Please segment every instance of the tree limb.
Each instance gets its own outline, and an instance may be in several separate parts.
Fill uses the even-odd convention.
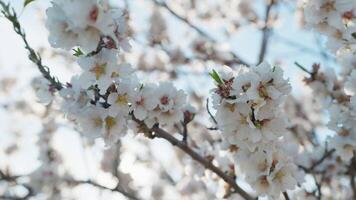
[[[183,142],[179,140],[174,137],[169,133],[158,127],[154,126],[151,130],[154,132],[154,136],[160,138],[164,139],[171,143],[172,145],[176,146],[187,154],[193,159],[198,162],[206,168],[212,171],[226,182],[232,186],[237,193],[247,200],[251,200],[255,199],[251,196],[236,184],[235,180],[222,171],[208,160],[204,158],[193,150]]]
[[[317,167],[326,159],[332,155],[335,151],[335,149],[331,149],[331,150],[325,152],[323,156],[318,160],[315,162],[309,167],[300,166],[298,167],[304,170],[304,171],[308,173],[312,173],[316,167]]]
[[[285,199],[286,200],[290,200],[288,193],[285,191],[284,193],[283,191],[283,195]]]
[[[34,192],[33,188],[28,185],[23,183],[19,183],[17,180],[17,179],[23,177],[21,176],[16,176],[10,175],[6,173],[4,173],[1,169],[0,172],[0,181],[3,181],[13,183],[17,185],[20,185],[27,189],[27,193],[26,195],[22,197],[14,196],[4,195],[0,195],[0,199],[9,200],[24,200],[28,199],[33,196],[35,196],[35,192]]]
[[[47,66],[43,65],[41,56],[35,52],[35,51],[28,43],[27,38],[26,40],[26,35],[19,22],[15,10],[12,8],[10,8],[10,4],[6,4],[1,0],[0,1],[1,11],[6,18],[12,23],[14,30],[22,39],[25,45],[25,48],[28,50],[29,54],[29,59],[35,64],[36,64],[39,70],[45,79],[46,79],[50,82],[50,86],[56,88],[54,89],[60,90],[64,87],[62,85],[58,80],[58,79],[53,76],[51,76],[49,68]]]
[[[90,180],[67,180],[68,183],[75,184],[87,184],[91,185],[100,189],[109,190],[113,192],[118,192],[130,199],[135,200],[139,200],[139,198],[132,194],[126,191],[120,187],[110,188],[107,187],[99,184]]]
[[[270,16],[270,12],[275,2],[273,1],[275,0],[270,0],[267,4],[265,12],[265,17],[264,26],[262,29],[262,37],[261,48],[260,48],[258,64],[262,62],[264,59],[267,51],[268,43],[270,36],[271,32],[271,28],[269,27],[268,23]]]

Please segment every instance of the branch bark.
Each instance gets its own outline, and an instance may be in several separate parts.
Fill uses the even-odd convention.
[[[285,199],[286,200],[290,200],[288,193],[285,191],[284,193],[283,191],[283,195]]]
[[[271,29],[268,24],[270,16],[270,12],[275,2],[273,1],[275,0],[270,0],[267,4],[265,12],[265,17],[264,26],[262,29],[262,39],[260,51],[259,56],[258,64],[262,62],[264,59],[267,51],[268,43],[270,37],[271,31]]]
[[[113,192],[118,192],[125,196],[126,197],[133,200],[139,200],[139,198],[132,194],[126,191],[120,187],[110,188],[107,187],[99,184],[90,180],[67,180],[68,183],[77,184],[87,184],[91,185],[100,189],[107,190],[109,190]]]
[[[251,200],[255,199],[246,192],[239,186],[238,186],[233,178],[229,176],[209,161],[208,160],[204,158],[193,150],[186,144],[183,142],[177,139],[169,133],[162,129],[156,126],[155,126],[150,130],[154,132],[154,137],[161,138],[166,140],[183,151],[187,154],[193,159],[198,162],[206,168],[212,171],[213,172],[234,188],[235,192],[239,194],[244,198],[247,200]]]
[[[16,176],[10,175],[6,173],[4,173],[1,169],[0,171],[0,181],[10,182],[11,183],[16,185],[20,185],[26,188],[27,192],[25,196],[21,197],[17,196],[1,195],[0,194],[0,199],[4,199],[9,200],[9,199],[14,200],[25,200],[30,198],[31,197],[36,195],[33,189],[33,188],[28,185],[23,183],[19,183],[17,180],[17,179],[23,177],[21,176]]]
[[[332,156],[332,155],[335,151],[335,149],[332,149],[328,151],[325,151],[324,155],[318,160],[315,162],[309,167],[300,166],[298,167],[302,169],[307,173],[312,173],[316,167],[320,165],[324,160],[331,156]]]
[[[355,179],[356,173],[356,153],[355,151],[354,156],[351,161],[349,168],[350,181],[350,185],[353,193],[352,196],[353,194],[353,199],[356,199],[356,183]]]

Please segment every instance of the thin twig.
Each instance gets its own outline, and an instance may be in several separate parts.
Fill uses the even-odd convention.
[[[309,169],[309,171],[312,171],[318,166],[326,159],[332,155],[335,151],[335,149],[331,149],[331,150],[325,152],[325,154],[317,161],[313,163],[313,164]]]
[[[319,165],[323,163],[323,161],[332,155],[335,151],[335,149],[332,149],[328,151],[325,151],[324,155],[316,161],[309,167],[306,167],[299,165],[299,168],[303,169],[306,173],[314,173],[314,169],[319,166]]]
[[[187,140],[188,136],[188,132],[187,125],[186,123],[183,123],[183,134],[182,143],[183,141],[186,145],[188,141]]]
[[[354,174],[350,176],[350,182],[353,193],[353,199],[356,199],[356,187],[355,178],[355,174]]]
[[[265,17],[264,26],[262,29],[262,39],[260,51],[259,56],[258,64],[262,62],[264,59],[267,51],[268,43],[270,37],[271,31],[271,29],[268,24],[270,16],[270,12],[274,4],[274,1],[272,0],[271,1],[267,3],[265,14]]]
[[[354,155],[352,159],[349,167],[350,181],[350,185],[353,192],[353,199],[356,199],[356,185],[355,181],[356,169],[356,153],[354,153]]]
[[[317,199],[320,200],[322,199],[322,193],[321,189],[323,180],[324,178],[324,174],[321,174],[321,178],[320,183],[318,183],[317,178],[315,174],[313,174],[313,176],[317,189],[316,187],[317,194],[318,192]]]
[[[212,114],[209,107],[209,98],[207,98],[206,103],[206,108],[208,113],[210,117],[213,121],[216,126],[218,124],[216,119],[215,118]],[[214,130],[216,129],[214,128],[208,128]]]
[[[68,183],[75,184],[88,184],[96,187],[101,189],[113,191],[111,192],[118,192],[122,194],[128,198],[131,199],[135,200],[139,200],[139,198],[132,194],[126,191],[120,187],[110,188],[107,187],[99,184],[90,180],[67,180]]]
[[[290,199],[287,192],[285,192],[287,191],[283,192],[283,197],[284,195],[285,200],[290,200]]]
[[[35,196],[35,193],[32,187],[28,185],[23,183],[19,183],[17,180],[18,178],[25,177],[23,176],[15,176],[4,173],[1,169],[0,171],[0,181],[5,181],[14,184],[23,186],[27,191],[26,195],[22,197],[14,196],[2,195],[1,194],[0,199],[11,200],[26,200],[33,196]]]
[[[27,39],[26,40],[26,35],[19,22],[15,10],[12,8],[10,8],[10,4],[6,4],[1,0],[0,0],[0,4],[2,8],[1,11],[6,18],[12,23],[14,30],[22,39],[25,45],[25,48],[28,50],[29,54],[29,59],[35,64],[36,64],[40,72],[42,73],[43,77],[49,81],[51,86],[58,90],[60,90],[64,87],[62,85],[58,80],[58,79],[53,76],[51,76],[50,71],[48,67],[42,64],[42,59],[40,55],[36,53],[34,49],[29,45]]]
[[[293,63],[303,71],[311,75],[313,73],[311,72],[304,67],[300,64],[297,62],[295,62]]]

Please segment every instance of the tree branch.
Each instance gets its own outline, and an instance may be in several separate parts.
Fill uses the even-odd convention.
[[[22,197],[14,196],[4,195],[0,195],[0,199],[11,200],[26,200],[33,196],[35,196],[35,192],[34,192],[33,188],[28,185],[23,183],[20,183],[16,180],[21,177],[23,176],[14,176],[4,173],[1,169],[0,171],[0,181],[4,181],[14,183],[17,185],[20,185],[26,188],[27,192],[27,194],[26,195]]]
[[[42,64],[42,60],[40,55],[36,53],[34,49],[29,45],[27,39],[26,40],[26,35],[20,24],[18,20],[17,15],[14,9],[10,8],[10,4],[6,4],[1,0],[0,1],[1,11],[6,18],[12,23],[14,30],[22,39],[25,45],[25,48],[28,50],[29,54],[29,59],[35,64],[36,64],[40,72],[42,73],[43,77],[49,81],[51,86],[58,90],[60,90],[64,87],[62,85],[58,80],[58,79],[53,76],[51,76],[50,71],[48,67]]]
[[[335,149],[332,149],[328,151],[325,151],[324,155],[318,160],[312,164],[308,169],[308,167],[300,166],[298,167],[304,170],[305,172],[309,173],[313,172],[316,167],[320,165],[323,161],[332,155],[335,151]]]
[[[208,113],[210,117],[213,121],[216,126],[218,124],[217,121],[211,112],[209,106],[209,98],[207,98],[206,103],[206,108]]]
[[[90,180],[67,180],[68,183],[75,184],[88,184],[101,189],[105,190],[109,190],[113,192],[118,192],[130,199],[135,200],[139,200],[139,198],[132,194],[126,191],[120,187],[110,188],[107,187],[99,184]]]
[[[275,2],[273,1],[275,0],[270,0],[267,4],[265,12],[265,17],[264,26],[262,29],[262,39],[260,51],[259,56],[258,64],[262,62],[264,59],[267,51],[268,43],[270,36],[271,32],[271,28],[269,27],[268,22],[269,21],[271,8],[272,8]]]
[[[209,161],[190,148],[186,143],[177,139],[169,133],[162,129],[158,127],[158,125],[153,126],[151,129],[147,127],[147,125],[143,122],[137,119],[132,114],[132,119],[146,130],[149,131],[149,134],[145,135],[151,139],[157,138],[161,138],[164,139],[170,143],[174,146],[176,146],[187,154],[194,160],[198,162],[205,167],[205,168],[210,170],[220,177],[234,189],[236,193],[240,194],[244,199],[248,200],[252,200],[256,199],[254,198],[245,191],[239,186],[236,183],[234,178],[225,173]]]
[[[283,195],[285,199],[286,200],[290,200],[288,193],[285,191],[284,193],[283,191]]]
[[[352,157],[351,162],[349,168],[350,180],[350,184],[353,194],[353,199],[356,199],[356,185],[355,181],[356,171],[356,153],[355,151],[353,158]]]
[[[217,167],[209,161],[201,156],[193,150],[183,142],[179,140],[174,137],[169,133],[161,129],[156,126],[155,126],[151,129],[154,133],[154,136],[160,138],[164,139],[171,143],[172,145],[176,146],[187,154],[193,159],[198,162],[206,168],[212,171],[213,172],[234,188],[234,190],[244,198],[248,200],[252,200],[255,199],[251,196],[236,184],[235,180],[222,171]]]

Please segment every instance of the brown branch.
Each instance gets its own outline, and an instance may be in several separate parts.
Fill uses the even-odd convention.
[[[117,186],[114,188],[110,188],[99,184],[90,180],[67,180],[65,181],[69,184],[87,184],[96,187],[100,189],[107,190],[114,192],[118,192],[125,196],[126,197],[130,199],[137,200],[139,200],[139,198],[132,194],[128,192],[121,188],[122,187]]]
[[[312,171],[318,166],[326,159],[330,156],[335,152],[335,149],[331,149],[331,150],[325,152],[324,156],[319,159],[318,161],[314,162],[314,164],[308,169],[311,171]]]
[[[15,196],[1,195],[0,194],[0,199],[23,200],[24,200],[28,199],[33,196],[35,196],[34,190],[29,185],[22,183],[18,183],[17,179],[22,177],[26,177],[28,175],[21,175],[15,176],[9,175],[0,170],[0,181],[5,181],[9,182],[14,183],[17,185],[21,185],[27,189],[28,191],[26,195],[22,197]],[[65,179],[64,181],[69,184],[88,184],[96,187],[100,189],[110,190],[110,191],[114,192],[118,192],[130,199],[136,200],[140,200],[136,196],[127,191],[120,187],[119,182],[115,188],[109,188],[105,186],[99,184],[90,180],[71,180]]]
[[[187,18],[180,15],[171,8],[164,2],[163,1],[161,2],[157,0],[152,0],[156,5],[166,9],[166,10],[179,20],[181,21],[197,32],[200,35],[211,42],[215,44],[219,42],[214,38],[209,35],[200,28],[192,23]],[[223,63],[228,64],[242,64],[248,66],[249,66],[249,64],[240,58],[235,52],[231,51],[229,53],[233,58],[233,60],[222,60]]]
[[[355,178],[355,174],[352,174],[350,177],[350,182],[353,193],[353,199],[356,199],[356,187]]]
[[[295,65],[303,71],[309,74],[310,75],[312,75],[313,72],[311,72],[308,70],[303,66],[297,62],[294,62]]]
[[[145,133],[146,136],[151,139],[157,138],[161,138],[164,139],[172,144],[172,145],[177,147],[183,151],[187,154],[194,160],[198,162],[205,167],[205,168],[210,170],[220,177],[234,189],[236,193],[240,194],[244,199],[248,200],[252,200],[256,199],[254,198],[245,191],[239,186],[236,183],[234,178],[225,173],[209,161],[190,148],[186,143],[177,139],[169,133],[162,129],[157,126],[159,125],[154,125],[151,129],[147,127],[147,125],[143,122],[134,117],[133,113],[132,116],[131,114],[133,122],[134,121],[145,130],[149,133]]]
[[[24,200],[28,199],[33,196],[35,196],[35,192],[34,192],[33,188],[28,185],[23,183],[20,183],[16,180],[24,176],[16,175],[17,176],[10,175],[6,173],[4,173],[1,169],[0,172],[0,181],[3,181],[11,183],[16,185],[20,185],[27,189],[27,193],[26,195],[22,197],[5,195],[0,195],[0,199],[11,200]]]
[[[260,48],[258,64],[262,62],[264,59],[267,51],[268,43],[270,37],[271,31],[271,29],[268,24],[269,23],[270,13],[273,6],[275,2],[273,1],[275,0],[270,0],[267,4],[265,12],[265,18],[264,25],[262,29],[262,37],[261,48]]]
[[[306,173],[313,173],[315,168],[319,166],[319,165],[323,163],[323,161],[332,155],[335,151],[335,149],[332,149],[328,151],[326,150],[323,156],[318,160],[313,163],[310,167],[306,167],[299,165],[299,168],[303,169]]]
[[[210,117],[213,121],[216,126],[218,124],[217,121],[211,112],[209,106],[209,98],[207,98],[206,103],[206,108],[208,113]]]
[[[290,200],[288,193],[285,191],[284,193],[283,191],[283,195],[285,199],[286,200]]]
[[[244,198],[248,200],[252,200],[255,199],[251,196],[236,184],[235,179],[229,176],[213,164],[211,162],[204,158],[193,150],[183,142],[177,139],[171,135],[171,134],[156,126],[155,126],[151,129],[154,133],[154,136],[160,138],[164,139],[171,143],[172,145],[176,146],[187,154],[193,159],[198,162],[206,168],[212,171],[213,172],[234,188],[234,190]]]
[[[356,172],[356,153],[354,153],[354,155],[352,159],[349,167],[350,181],[350,185],[353,192],[353,199],[356,199],[356,184],[355,180]]]

